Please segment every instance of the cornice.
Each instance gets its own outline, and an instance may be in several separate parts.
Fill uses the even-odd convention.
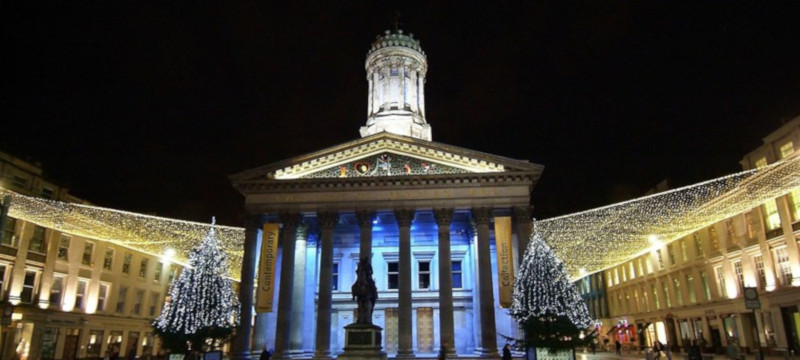
[[[339,190],[378,190],[395,189],[442,188],[500,186],[511,186],[524,185],[532,188],[536,183],[541,175],[541,171],[533,172],[495,173],[471,173],[416,176],[371,177],[357,178],[326,178],[285,180],[265,179],[238,182],[234,185],[238,191],[246,195],[259,193],[324,192]]]

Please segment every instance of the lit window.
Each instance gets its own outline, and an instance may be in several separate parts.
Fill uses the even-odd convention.
[[[682,260],[683,262],[687,262],[688,261],[687,242],[685,238],[683,239],[681,239],[679,243],[681,248]]]
[[[768,230],[773,230],[779,228],[781,224],[777,206],[775,200],[770,200],[764,203],[765,214],[765,218],[766,226]]]
[[[94,244],[90,242],[86,242],[84,245],[84,249],[82,257],[82,264],[88,266],[92,265],[92,261],[94,246]]]
[[[703,289],[705,298],[706,301],[710,301],[711,299],[710,287],[707,275],[705,271],[701,271],[700,273],[702,285],[703,285]]]
[[[695,304],[697,301],[696,293],[694,287],[694,279],[692,274],[687,274],[686,277],[687,288],[688,290],[690,303]]]
[[[629,262],[629,266],[630,276],[631,279],[635,279],[636,275],[635,269],[634,266],[634,261],[630,261],[632,262]]]
[[[159,293],[152,293],[151,296],[151,301],[149,311],[149,316],[154,317],[157,309],[157,305],[159,301],[160,295]]]
[[[662,288],[665,300],[666,306],[668,308],[672,306],[671,301],[670,295],[669,294],[668,285],[666,281],[663,281],[662,284]]]
[[[69,248],[71,239],[70,237],[65,235],[61,235],[59,242],[58,255],[57,253],[58,259],[68,261],[69,253]]]
[[[758,274],[759,278],[759,288],[763,290],[766,286],[766,277],[764,264],[763,260],[763,256],[759,255],[754,257],[754,260]]]
[[[45,249],[45,228],[40,226],[36,225],[33,232],[33,236],[30,241],[30,245],[29,250],[41,253],[44,253]]]
[[[340,263],[336,262],[332,264],[332,279],[331,283],[333,292],[334,291],[338,291],[339,286],[339,264]],[[171,271],[173,271],[172,268]]]
[[[727,296],[726,286],[723,268],[721,265],[714,267],[714,269],[717,277],[719,294],[720,294],[720,297],[726,298]]]
[[[156,267],[154,277],[154,281],[160,281],[161,276],[163,271],[163,264],[162,262],[158,262]]]
[[[108,297],[109,284],[100,284],[99,292],[98,296],[97,311],[101,312],[105,311],[106,305],[107,295]]]
[[[614,268],[614,284],[617,285],[618,285],[620,281],[619,270],[618,268]]]
[[[733,221],[729,219],[729,220],[725,221],[725,224],[728,235],[728,239],[729,241],[728,246],[738,246],[738,237],[736,236],[733,224]]]
[[[462,282],[462,265],[461,261],[452,261],[451,265],[452,267],[452,289],[459,289],[463,287]]]
[[[648,254],[645,258],[645,261],[648,275],[649,273],[650,275],[653,271],[652,261],[650,256]]]
[[[136,292],[134,305],[133,307],[132,314],[136,315],[140,315],[144,296],[144,290],[137,290]]]
[[[791,140],[780,147],[781,159],[785,159],[786,158],[794,152],[793,144]]]
[[[122,268],[122,272],[126,274],[130,274],[130,269],[132,258],[132,254],[128,253],[127,252],[124,256]]]
[[[781,284],[785,286],[791,284],[792,278],[792,273],[788,253],[785,246],[780,248],[776,248],[774,251],[775,258]]]
[[[149,259],[145,258],[143,260],[142,258],[140,262],[139,277],[144,278],[146,277],[147,268],[149,261]]]
[[[175,278],[177,270],[177,268],[175,265],[171,264],[170,263],[170,267],[168,277],[168,283],[171,284]],[[336,264],[337,266],[337,272],[338,270],[338,264]],[[338,286],[338,281],[336,283]]]
[[[622,282],[626,282],[627,280],[626,270],[624,266],[622,266],[620,267],[622,278]]]
[[[699,233],[694,233],[693,236],[694,241],[697,254],[698,257],[704,257],[704,253],[701,239]]]
[[[53,199],[54,195],[54,190],[51,188],[43,187],[41,193],[41,197],[47,199]]]
[[[657,290],[655,285],[651,285],[651,292],[652,292],[655,305],[656,309],[661,309]]]
[[[110,248],[107,248],[105,252],[103,264],[103,268],[107,270],[111,270],[112,268],[113,263],[114,249]]]
[[[792,216],[793,221],[796,222],[800,220],[800,189],[796,189],[790,192],[790,198],[788,199]]]
[[[738,279],[740,288],[744,289],[744,282],[743,273],[742,262],[740,261],[734,261],[733,264],[736,275]]]
[[[669,260],[671,265],[675,265],[676,263],[676,257],[675,257],[673,244],[669,244],[667,247]]]
[[[638,268],[638,269],[640,276],[643,276],[645,274],[643,270],[643,262],[642,258],[639,258],[637,262]]]
[[[128,288],[126,287],[120,287],[118,294],[117,302],[116,307],[116,312],[119,313],[123,313],[125,308],[125,303],[126,301]]]
[[[28,180],[27,178],[18,175],[14,175],[13,178],[13,185],[22,188],[26,188]]]
[[[659,249],[656,251],[657,255],[657,259],[659,267],[660,271],[661,270],[665,269],[665,265],[664,263],[662,254],[661,249]]]
[[[76,291],[75,306],[76,309],[84,309],[84,300],[88,283],[88,280],[80,279],[78,282],[78,286]]]
[[[418,275],[419,289],[424,290],[430,289],[430,262],[427,261],[423,262],[422,261],[418,263]]]
[[[38,272],[30,270],[26,270],[24,278],[22,291],[20,295],[21,301],[25,303],[33,303],[34,298],[35,294],[35,289],[37,284]]]
[[[9,273],[8,269],[9,267],[3,264],[0,264],[0,299],[4,298],[5,285],[7,284],[6,277],[7,273]]]
[[[64,276],[54,276],[50,291],[49,302],[50,306],[57,307],[61,305],[61,301],[62,297],[64,282]]]
[[[399,262],[387,262],[387,289],[398,289],[399,283]]]
[[[16,219],[9,216],[6,219],[5,227],[2,236],[2,245],[11,246],[16,246],[15,241],[15,237]]]
[[[683,305],[682,298],[682,290],[680,286],[680,279],[677,277],[673,277],[673,285],[675,292],[678,307]]]
[[[767,166],[767,162],[766,158],[761,158],[755,161],[755,167],[758,168],[762,168]]]

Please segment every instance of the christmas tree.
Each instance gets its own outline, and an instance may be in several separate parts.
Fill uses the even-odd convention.
[[[162,340],[163,347],[174,352],[184,353],[191,349],[204,350],[217,347],[231,336],[239,321],[240,304],[234,292],[231,279],[226,277],[227,266],[227,254],[219,247],[212,219],[212,227],[200,244],[191,250],[188,263],[169,290],[169,296],[160,315],[153,323],[154,331]]]
[[[562,262],[558,259],[539,233],[535,230],[520,267],[520,273],[515,283],[510,315],[521,325],[525,332],[525,343],[530,347],[557,349],[570,349],[589,342],[593,335],[581,337],[581,331],[589,327],[592,323],[587,307],[568,275]]]

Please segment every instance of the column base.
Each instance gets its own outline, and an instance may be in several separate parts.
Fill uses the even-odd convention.
[[[416,357],[415,353],[411,350],[406,351],[400,350],[396,353],[395,359],[396,358],[409,359],[416,358]]]
[[[324,351],[320,352],[318,351],[313,355],[312,360],[333,360],[337,358],[329,351]]]
[[[474,350],[474,354],[479,357],[483,358],[494,359],[500,359],[501,357],[498,352],[497,349],[488,349],[479,347]]]

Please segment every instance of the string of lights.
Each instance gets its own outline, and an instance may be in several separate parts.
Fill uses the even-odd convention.
[[[800,187],[800,156],[794,155],[782,161],[757,169],[746,171],[681,188],[591,210],[538,221],[538,230],[546,239],[573,278],[600,271],[623,263],[650,250],[653,246],[651,238],[656,237],[662,243],[669,243],[693,232],[733,216],[750,210]],[[175,249],[175,262],[186,264],[188,253],[210,229],[210,224],[191,222],[74,203],[69,203],[27,196],[0,188],[0,194],[11,196],[10,216],[42,226],[93,239],[107,241],[157,256],[163,256],[168,249]],[[220,245],[229,256],[229,274],[234,280],[239,280],[244,243],[244,228],[215,226]]]
[[[211,229],[211,224],[185,221],[81,204],[63,202],[21,195],[12,191],[0,188],[0,195],[11,195],[10,216],[48,228],[91,239],[106,241],[156,256],[166,256],[170,249],[174,251],[174,257],[170,261],[186,265],[190,251],[200,242]],[[228,273],[231,278],[239,281],[244,242],[244,228],[220,226],[214,226],[220,247],[228,254]]]
[[[653,249],[653,240],[657,239],[656,245],[670,243],[696,231],[734,216],[746,212],[786,194],[800,187],[800,156],[795,155],[779,162],[760,168],[746,171],[696,184],[595,209],[536,222],[539,232],[544,236],[559,258],[563,260],[569,274],[576,278],[604,270],[628,261]]]

